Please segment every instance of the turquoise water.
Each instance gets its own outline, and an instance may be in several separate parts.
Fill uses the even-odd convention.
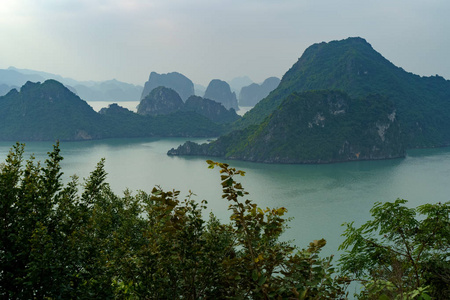
[[[273,165],[233,161],[225,161],[232,166],[245,171],[247,176],[238,179],[250,194],[249,197],[262,207],[276,207],[285,206],[288,210],[288,216],[293,218],[284,238],[290,240],[301,247],[306,247],[311,240],[324,238],[329,242],[323,254],[337,254],[337,247],[342,241],[340,235],[343,231],[341,223],[353,221],[360,224],[369,218],[369,211],[375,201],[392,201],[398,198],[408,199],[411,207],[430,202],[449,202],[450,188],[450,148],[409,151],[407,158],[381,161],[369,161],[322,165]],[[166,189],[176,189],[181,191],[181,195],[187,195],[191,189],[199,200],[208,199],[208,208],[223,220],[228,220],[227,202],[221,199],[221,188],[218,170],[209,170],[205,162],[207,158],[191,157],[170,157],[166,155],[167,150],[184,142],[183,138],[165,138],[163,139],[119,139],[79,142],[66,142],[61,144],[61,153],[64,158],[62,164],[65,182],[72,174],[77,174],[81,179],[87,177],[101,158],[106,158],[107,180],[115,192],[121,194],[125,189],[150,191],[156,184]],[[26,146],[26,159],[32,153],[41,161],[46,160],[46,153],[52,150],[52,142],[29,142]],[[0,158],[3,162],[13,143],[1,142],[0,147]],[[193,141],[201,142],[205,140],[198,139]]]

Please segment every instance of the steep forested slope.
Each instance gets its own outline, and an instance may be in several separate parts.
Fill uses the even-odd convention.
[[[312,91],[299,94],[295,93],[291,94],[262,124],[230,133],[209,144],[198,145],[190,142],[169,151],[169,155],[204,155],[260,162],[277,163],[324,163],[357,160],[394,158],[404,156],[405,150],[401,134],[399,122],[396,118],[396,110],[391,102],[378,95],[373,95],[360,99],[353,99],[343,92],[331,91]]]
[[[450,82],[438,76],[430,77],[421,77],[408,72],[394,65],[373,49],[371,45],[361,38],[349,38],[345,40],[315,44],[306,49],[302,56],[283,77],[280,84],[269,96],[262,100],[236,124],[236,128],[244,128],[249,125],[261,123],[268,115],[276,109],[285,98],[293,92],[300,92],[310,90],[329,89],[346,91],[351,97],[360,97],[376,93],[387,97],[397,109],[399,121],[401,120],[406,141],[408,147],[428,147],[441,146],[450,144]]]

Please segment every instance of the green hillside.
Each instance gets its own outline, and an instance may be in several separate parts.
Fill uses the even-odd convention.
[[[142,116],[114,104],[100,113],[95,112],[86,102],[73,93],[60,83],[54,80],[48,80],[43,83],[34,83],[28,82],[18,91],[14,89],[4,96],[0,97],[0,140],[7,141],[23,141],[66,140],[70,141],[124,137],[182,136],[191,137],[208,137],[217,136],[224,132],[223,125],[216,124],[207,118],[194,112],[185,112],[181,111],[166,115],[154,116]]]
[[[15,90],[10,91],[7,95],[0,97],[0,140],[54,140],[58,139],[63,140],[73,140],[96,139],[101,137],[101,121],[100,117],[88,104],[58,82],[54,80],[48,80],[41,84],[37,83],[27,82],[19,91]]]
[[[373,95],[360,99],[350,98],[346,93],[335,91],[311,91],[298,94],[294,93],[285,99],[282,103],[262,124],[230,133],[209,144],[198,145],[193,143],[187,143],[168,152],[172,155],[204,155],[259,162],[274,163],[325,163],[358,160],[396,158],[405,156],[405,150],[400,129],[400,125],[396,117],[396,110],[392,103],[380,95]]]
[[[299,92],[311,90],[341,90],[346,92],[352,97],[359,97],[374,94],[380,94],[392,101],[398,112],[398,118],[402,123],[407,147],[429,147],[442,146],[450,144],[450,120],[448,116],[450,112],[450,82],[438,76],[430,77],[421,77],[408,72],[394,65],[377,52],[363,38],[349,38],[341,41],[324,42],[310,46],[292,67],[283,77],[278,87],[267,97],[261,101],[236,124],[236,128],[244,128],[250,125],[260,123],[278,107],[285,98],[293,92]]]

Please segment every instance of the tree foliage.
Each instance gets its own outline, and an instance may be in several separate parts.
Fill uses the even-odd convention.
[[[180,191],[164,191],[157,186],[149,193],[140,190],[135,196],[126,190],[122,198],[113,193],[106,182],[105,161],[101,160],[79,190],[80,184],[76,175],[66,185],[62,185],[59,148],[57,144],[43,167],[32,158],[23,163],[24,145],[16,144],[0,168],[1,225],[0,230],[0,297],[15,299],[71,299],[114,298],[137,299],[259,299],[263,298],[330,299],[345,298],[344,287],[335,277],[331,257],[321,259],[318,254],[325,245],[325,240],[313,241],[307,249],[300,249],[278,240],[286,225],[285,208],[262,209],[250,200],[240,200],[248,194],[234,178],[245,173],[223,164],[208,161],[210,168],[220,167],[224,199],[230,202],[230,223],[224,225],[213,215],[204,221],[203,213],[207,203],[194,201],[192,193],[180,201]]]
[[[318,90],[290,94],[260,125],[247,127],[242,130],[236,130],[220,137],[213,142],[200,145],[189,142],[169,151],[168,155],[199,155],[216,156],[224,158],[267,163],[327,163],[357,160],[380,159],[403,157],[405,153],[404,141],[402,137],[400,124],[395,117],[396,110],[390,101],[379,95],[370,95],[362,98],[354,99],[344,92],[328,90]]]
[[[425,204],[415,208],[409,208],[405,206],[406,200],[397,199],[394,203],[376,203],[371,211],[373,219],[365,223],[360,228],[355,228],[353,223],[346,224],[346,229],[344,235],[346,239],[339,249],[347,249],[346,254],[342,255],[341,261],[342,270],[362,283],[364,288],[359,297],[363,299],[431,299],[450,299],[450,203]]]
[[[106,181],[105,161],[101,160],[90,175],[82,184],[76,176],[63,185],[59,145],[55,146],[43,165],[31,158],[24,162],[24,145],[15,144],[0,169],[0,297],[7,299],[319,299],[347,299],[346,288],[351,279],[361,281],[365,289],[358,297],[365,299],[447,299],[450,274],[449,260],[450,204],[427,204],[414,209],[404,207],[405,200],[376,205],[372,210],[373,219],[358,229],[348,223],[342,249],[349,249],[341,258],[343,274],[339,274],[332,264],[333,257],[320,257],[321,250],[326,244],[324,239],[311,242],[307,248],[300,249],[280,239],[288,221],[285,208],[262,208],[247,198],[248,194],[236,178],[245,174],[226,164],[208,161],[209,168],[219,168],[224,201],[229,201],[230,219],[228,223],[222,223],[212,214],[205,220],[206,201],[196,202],[191,192],[185,197],[180,197],[180,191],[165,191],[155,186],[150,193],[139,191],[134,195],[128,190],[121,196],[114,194]]]

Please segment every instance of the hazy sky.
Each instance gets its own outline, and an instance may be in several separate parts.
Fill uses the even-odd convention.
[[[179,71],[196,83],[206,85],[214,78],[229,80],[235,77],[247,75],[255,82],[260,82],[271,76],[281,77],[297,60],[309,45],[324,41],[339,40],[351,36],[362,36],[379,52],[396,65],[419,75],[440,75],[450,80],[450,0],[242,0],[4,0],[0,0],[0,69],[12,66],[49,72],[80,80],[106,80],[115,78],[122,81],[143,85],[152,70],[161,73]]]

